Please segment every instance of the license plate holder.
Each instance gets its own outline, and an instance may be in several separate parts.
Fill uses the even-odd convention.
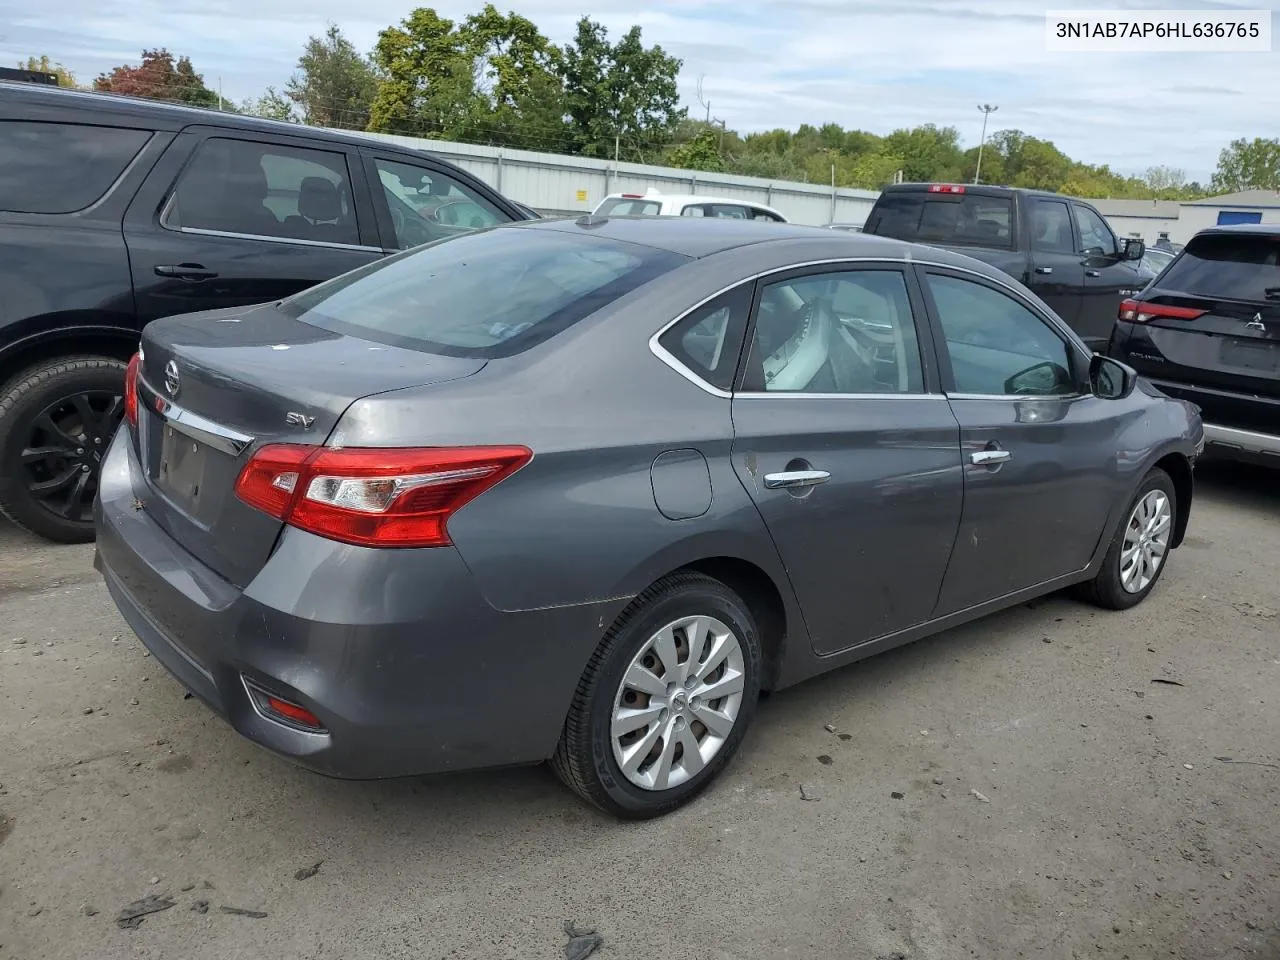
[[[1268,342],[1254,342],[1237,339],[1228,339],[1223,341],[1221,349],[1221,359],[1223,363],[1234,367],[1267,372],[1274,371],[1280,366],[1280,351],[1275,344]]]
[[[184,507],[196,508],[199,504],[205,476],[207,447],[198,441],[166,423],[163,428],[159,461],[157,466],[156,483],[172,501]]]

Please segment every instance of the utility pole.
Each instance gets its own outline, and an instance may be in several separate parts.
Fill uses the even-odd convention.
[[[974,180],[975,185],[980,183],[981,166],[983,154],[988,119],[990,114],[998,110],[998,105],[981,104],[977,107],[984,115],[979,153],[977,163]]]
[[[695,96],[697,100],[705,109],[706,118],[705,122],[709,125],[711,122],[711,103],[703,99],[703,81],[706,75],[700,75],[697,84]]]

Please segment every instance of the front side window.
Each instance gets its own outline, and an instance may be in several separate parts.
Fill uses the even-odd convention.
[[[1067,344],[1039,316],[1007,294],[978,283],[944,275],[928,274],[928,282],[945,338],[957,393],[991,396],[1063,396],[1078,393]]]
[[[1077,227],[1080,232],[1082,252],[1102,256],[1117,256],[1117,248],[1115,237],[1103,219],[1091,209],[1078,205],[1073,205]]]
[[[900,270],[866,269],[807,275],[772,283],[762,289],[742,388],[748,391],[803,393],[868,394],[917,393],[923,390],[922,365],[914,321],[904,276]]]
[[[545,340],[689,259],[657,248],[539,229],[501,229],[469,233],[383,259],[289,298],[280,305],[287,314],[326,330],[433,353],[486,358],[512,355]]]
[[[725,391],[731,390],[741,350],[751,299],[751,284],[747,283],[714,299],[698,308],[663,333],[659,340],[662,347],[688,369],[713,386]]]
[[[702,203],[700,204],[688,204],[681,211],[682,216],[723,218],[730,219],[750,219],[750,214],[747,207],[735,204],[713,203]]]
[[[1035,199],[1032,205],[1033,220],[1032,229],[1032,245],[1034,250],[1043,252],[1073,254],[1075,249],[1067,203]]]
[[[210,138],[201,143],[181,176],[161,218],[165,226],[271,238],[348,245],[360,245],[346,156],[342,153],[228,138]]]
[[[504,222],[512,219],[478,193],[436,170],[400,162],[377,159],[375,164],[389,209],[397,248],[404,249]]]
[[[0,210],[24,213],[57,214],[82,210],[97,202],[120,176],[151,136],[149,131],[88,125],[2,120],[0,124]]]

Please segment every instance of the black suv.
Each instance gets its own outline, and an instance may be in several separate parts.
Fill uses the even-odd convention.
[[[1130,365],[1167,394],[1193,402],[1201,408],[1208,453],[1280,466],[1280,224],[1213,227],[1199,232],[1138,297],[1122,302],[1107,353]]]
[[[0,82],[0,512],[37,534],[61,542],[90,541],[99,459],[122,415],[124,370],[146,322],[170,314],[271,301],[376,260],[397,250],[500,222],[529,218],[529,214],[463,170],[420,151],[382,140],[135,99]]]

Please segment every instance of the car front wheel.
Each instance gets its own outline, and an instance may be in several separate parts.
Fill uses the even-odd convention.
[[[755,709],[759,693],[762,655],[758,629],[745,603],[723,583],[698,574],[676,574],[647,589],[623,613],[598,647],[580,680],[552,766],[562,781],[585,799],[608,812],[627,819],[646,819],[672,811],[692,799],[713,780],[739,747]]]
[[[1145,477],[1112,540],[1102,567],[1093,580],[1083,586],[1086,598],[1097,605],[1111,610],[1124,610],[1135,606],[1146,598],[1160,578],[1172,544],[1177,504],[1175,488],[1169,474],[1156,467]]]

